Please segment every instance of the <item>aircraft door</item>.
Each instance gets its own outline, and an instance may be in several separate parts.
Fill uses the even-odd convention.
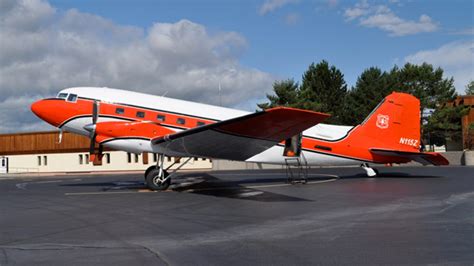
[[[8,173],[8,158],[6,157],[0,157],[0,174],[4,174]]]
[[[302,133],[301,133],[297,135],[296,135],[291,138],[285,140],[285,146],[283,154],[283,156],[288,157],[299,157],[301,153],[301,151],[302,143],[301,145],[302,139]]]

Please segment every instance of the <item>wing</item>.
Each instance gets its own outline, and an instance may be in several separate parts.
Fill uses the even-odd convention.
[[[411,152],[391,150],[385,149],[381,149],[373,148],[369,150],[374,154],[386,156],[391,156],[408,158],[408,159],[416,161],[424,165],[432,164],[435,165],[449,165],[449,161],[440,154],[439,153],[431,152],[421,153],[423,152]]]
[[[284,140],[300,133],[306,129],[319,123],[326,119],[329,115],[327,114],[304,110],[282,107],[278,107],[255,113],[184,131],[177,133],[156,138],[152,140],[154,150],[168,154],[178,154],[184,156],[191,156],[235,160],[244,160],[253,156],[267,149]]]

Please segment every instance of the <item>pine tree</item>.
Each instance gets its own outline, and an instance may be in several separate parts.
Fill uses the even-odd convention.
[[[447,103],[454,100],[457,95],[455,91],[454,82],[453,78],[443,78],[444,71],[440,68],[434,69],[432,65],[425,63],[418,65],[408,63],[401,69],[391,73],[395,86],[394,90],[400,90],[411,94],[417,97],[420,101],[420,111],[422,115],[422,127],[423,137],[428,143],[440,145],[445,143],[446,139],[457,140],[460,135],[461,116],[460,113],[465,109],[457,107],[450,107]],[[424,116],[426,110],[433,110],[433,114],[428,117]]]
[[[471,80],[467,86],[466,87],[465,94],[468,95],[474,95],[474,81]]]
[[[297,103],[298,99],[298,83],[291,79],[280,81],[274,82],[273,87],[274,95],[267,94],[266,96],[269,101],[268,103],[263,103],[257,104],[259,108],[263,110],[266,109],[278,106],[293,106]]]
[[[457,96],[455,90],[453,78],[443,78],[444,71],[440,68],[434,69],[432,65],[425,63],[417,65],[406,63],[403,68],[392,73],[392,77],[394,80],[395,90],[409,93],[420,99],[421,109],[422,113],[427,108],[434,109],[447,102],[452,100]]]
[[[341,71],[334,66],[330,66],[327,61],[324,60],[317,64],[312,63],[304,74],[302,79],[302,83],[299,96],[299,100],[297,106],[301,108],[325,113],[329,113],[333,116],[327,121],[337,124],[342,123],[343,117],[343,105],[347,91],[347,86]]]
[[[360,124],[370,113],[391,91],[389,83],[389,74],[382,72],[378,67],[372,67],[365,70],[358,78],[355,86],[349,92],[344,102],[344,123],[350,125]]]

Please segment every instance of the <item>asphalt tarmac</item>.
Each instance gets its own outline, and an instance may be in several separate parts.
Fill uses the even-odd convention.
[[[183,173],[173,180],[172,189],[164,192],[151,192],[145,189],[140,174],[113,175],[92,175],[37,177],[17,177],[0,180],[0,265],[277,265],[380,265],[419,264],[474,265],[474,167],[397,167],[393,168],[380,168],[380,178],[366,178],[360,168],[328,168],[311,170],[309,184],[285,184],[286,176],[284,171],[240,171]]]

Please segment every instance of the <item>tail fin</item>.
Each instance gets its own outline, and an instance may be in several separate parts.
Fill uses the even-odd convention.
[[[357,142],[358,147],[365,146],[372,155],[372,159],[377,162],[396,162],[400,163],[407,162],[414,160],[423,164],[448,165],[449,161],[440,154],[436,153],[420,153],[420,103],[418,99],[410,94],[393,92],[384,99],[354,132],[350,141]]]
[[[418,152],[420,145],[420,103],[418,99],[410,94],[393,92],[384,99],[371,113],[360,126],[360,133],[370,138],[373,148],[379,148],[409,152]]]

